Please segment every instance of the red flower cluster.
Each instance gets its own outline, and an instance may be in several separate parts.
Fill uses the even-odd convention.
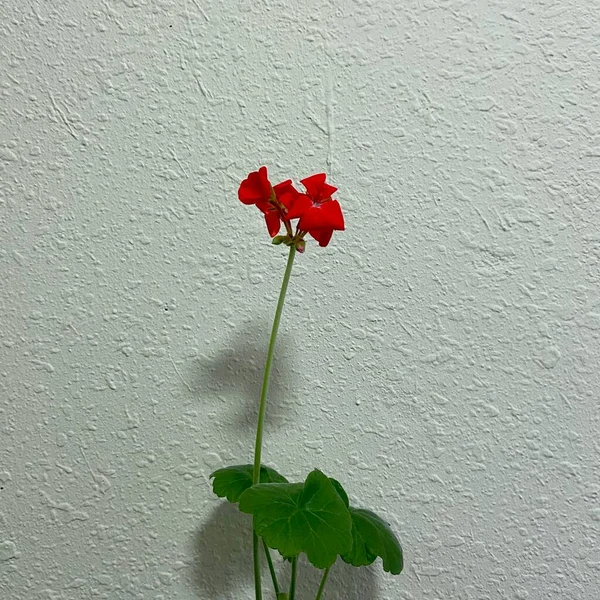
[[[250,173],[240,186],[238,196],[241,202],[248,205],[254,204],[264,215],[269,233],[273,238],[279,233],[282,221],[287,231],[286,243],[296,243],[297,248],[303,248],[303,239],[307,232],[324,247],[328,245],[334,230],[345,230],[344,219],[339,202],[331,197],[338,189],[325,182],[326,177],[324,173],[313,175],[300,181],[307,190],[304,194],[295,189],[290,179],[272,186],[267,176],[267,168],[263,166],[258,171]],[[292,232],[291,221],[297,219],[296,233]]]

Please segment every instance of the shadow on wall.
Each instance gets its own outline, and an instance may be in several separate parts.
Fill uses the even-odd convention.
[[[228,598],[240,598],[241,593],[252,596],[253,582],[251,521],[249,517],[239,512],[236,507],[224,501],[210,516],[209,520],[197,531],[194,541],[193,585],[198,594],[198,598],[216,600]],[[323,596],[328,600],[370,600],[377,597],[376,575],[373,567],[356,569],[339,560],[332,569]],[[321,572],[315,569],[304,559],[299,562],[296,597],[300,599],[314,598],[320,582]],[[289,580],[289,568],[274,551],[273,556],[281,586],[287,587]],[[263,598],[268,599],[273,598],[270,575],[263,559]]]
[[[245,432],[254,431],[258,410],[259,399],[271,325],[265,323],[248,327],[236,333],[234,338],[228,345],[213,356],[199,358],[192,368],[190,388],[196,392],[201,391],[202,396],[225,398],[230,407],[227,420],[236,435],[241,427]],[[293,373],[290,361],[293,345],[290,338],[280,334],[277,341],[276,353],[271,374],[268,400],[267,423],[273,425],[281,425],[290,418],[290,411],[294,410],[293,385]]]
[[[377,596],[378,587],[377,586],[376,573],[373,567],[363,567],[359,569],[351,566],[338,559],[330,572],[323,595],[324,600],[374,600]],[[317,570],[303,557],[298,569],[298,584],[295,596],[300,599],[314,599],[320,583],[322,572]]]
[[[199,598],[208,598],[212,599],[240,597],[240,592],[245,589],[250,589],[253,575],[251,553],[252,549],[251,518],[239,512],[236,507],[227,502],[222,502],[196,533],[194,540],[194,558],[192,579]]]

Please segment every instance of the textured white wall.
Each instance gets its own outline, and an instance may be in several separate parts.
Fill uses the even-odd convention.
[[[298,479],[316,466],[342,481],[356,504],[371,507],[387,517],[404,542],[406,573],[393,579],[376,568],[356,573],[338,564],[331,581],[351,587],[325,595],[328,599],[597,599],[600,580],[599,360],[600,356],[600,11],[595,0],[530,1],[206,0],[5,1],[0,8],[1,53],[0,332],[0,596],[9,600],[252,598],[248,522],[212,496],[207,477],[214,468],[250,460],[258,387],[270,322],[285,260],[285,249],[271,247],[258,212],[237,203],[236,188],[247,172],[265,163],[275,180],[327,170],[346,213],[347,230],[322,251],[313,242],[297,262],[282,326],[264,460]],[[315,576],[301,586],[301,599],[314,597]]]

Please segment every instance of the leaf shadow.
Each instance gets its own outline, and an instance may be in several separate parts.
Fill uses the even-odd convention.
[[[225,421],[237,432],[241,428],[254,431],[255,427],[271,325],[266,323],[249,325],[244,329],[235,333],[232,339],[212,356],[200,356],[195,362],[188,376],[191,380],[190,387],[226,401],[231,408]],[[289,420],[295,404],[294,379],[295,374],[292,367],[292,353],[293,343],[289,335],[279,333],[270,379],[266,420],[269,425],[281,425]]]
[[[237,510],[236,506],[223,501],[212,513],[209,518],[194,535],[194,561],[192,567],[192,583],[200,598],[237,597],[243,588],[250,589],[253,576],[252,560],[251,556],[252,550],[251,519]]]

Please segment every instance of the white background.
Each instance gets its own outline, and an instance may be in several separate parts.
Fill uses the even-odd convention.
[[[282,325],[266,434],[265,461],[298,480],[316,466],[343,482],[354,504],[372,508],[386,518],[402,540],[407,568],[399,578],[383,574],[380,563],[360,571],[336,564],[325,599],[595,600],[600,584],[599,360],[600,356],[600,10],[595,0],[529,1],[226,0],[6,0],[0,9],[0,241],[0,596],[8,600],[251,599],[250,523],[212,495],[207,477],[214,468],[250,461],[258,392],[270,324],[285,262],[285,247],[272,247],[258,211],[237,202],[237,187],[248,172],[266,164],[274,182],[326,171],[345,212],[347,229],[322,250],[312,241],[296,263]],[[303,562],[299,600],[315,598],[317,578]]]

